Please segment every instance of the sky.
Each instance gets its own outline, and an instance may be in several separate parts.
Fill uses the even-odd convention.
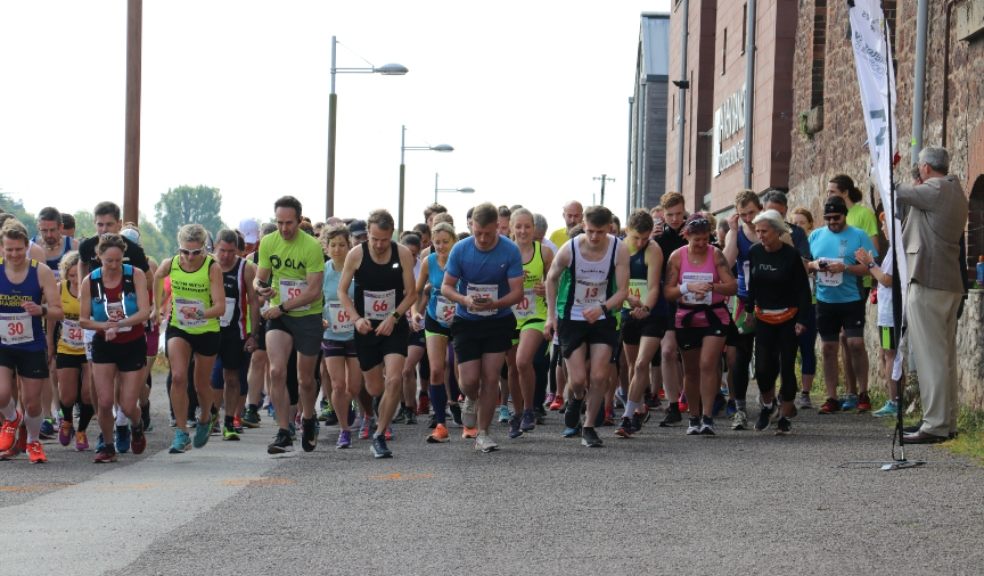
[[[670,0],[621,0],[581,5],[555,1],[481,3],[437,0],[396,1],[304,0],[144,0],[139,210],[153,221],[155,202],[171,187],[200,184],[219,188],[223,196],[222,219],[233,226],[246,217],[270,219],[275,198],[290,193],[303,203],[304,213],[317,222],[325,216],[328,109],[332,34],[338,37],[337,67],[365,67],[396,62],[410,69],[406,76],[337,73],[336,216],[365,217],[372,209],[385,208],[397,214],[402,125],[406,126],[406,146],[452,145],[453,153],[407,150],[406,155],[406,227],[422,220],[422,209],[434,199],[435,173],[441,189],[474,188],[475,194],[440,192],[438,199],[458,218],[476,203],[521,204],[545,215],[553,228],[562,226],[561,205],[574,198],[590,205],[600,192],[599,176],[608,174],[605,204],[620,216],[625,210],[629,99],[633,91],[641,13],[668,11]],[[51,204],[63,211],[89,210],[101,200],[123,201],[126,28],[126,0],[54,0],[42,2],[0,2],[0,191],[22,200],[31,213]]]

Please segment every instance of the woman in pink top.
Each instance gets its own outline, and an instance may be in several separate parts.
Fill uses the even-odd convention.
[[[689,400],[690,418],[687,435],[714,435],[712,411],[720,381],[719,364],[730,318],[724,300],[737,292],[737,284],[721,251],[709,244],[711,225],[703,213],[698,212],[690,216],[684,226],[683,233],[689,244],[674,251],[669,258],[664,289],[666,299],[678,302],[675,320],[677,342],[683,356],[685,393]]]

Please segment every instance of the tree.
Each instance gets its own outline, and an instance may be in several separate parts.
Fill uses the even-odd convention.
[[[168,243],[166,238],[157,227],[141,213],[139,221],[139,226],[141,245],[145,253],[148,257],[152,257],[159,263],[165,258],[173,256],[174,252],[168,251]]]
[[[35,237],[36,233],[36,218],[34,214],[27,212],[21,200],[14,198],[6,192],[0,192],[0,207],[5,211],[14,215],[18,221],[25,225],[31,238]]]
[[[219,215],[222,201],[219,189],[201,185],[194,187],[184,185],[167,191],[155,205],[156,222],[167,243],[167,253],[172,254],[177,250],[176,234],[181,226],[191,223],[199,223],[213,235],[219,230],[225,227]]]
[[[73,214],[76,222],[76,232],[75,237],[79,239],[90,238],[96,234],[93,211],[79,210]]]

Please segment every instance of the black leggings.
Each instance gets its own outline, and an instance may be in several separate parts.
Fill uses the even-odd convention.
[[[547,354],[548,343],[545,339],[541,344],[533,360],[534,369],[536,378],[533,402],[533,407],[542,407],[545,400],[550,362],[550,358]]]
[[[798,342],[795,332],[795,319],[779,324],[769,324],[760,321],[756,323],[755,344],[755,369],[758,386],[762,393],[774,390],[777,375],[781,375],[780,399],[787,402],[793,401],[798,390],[795,371]]]
[[[734,373],[733,377],[734,391],[734,396],[737,401],[744,402],[746,398],[749,381],[749,365],[753,359],[753,348],[757,339],[756,334],[740,334],[735,341],[736,355],[735,365],[732,369]],[[756,323],[756,331],[760,325],[765,323]]]

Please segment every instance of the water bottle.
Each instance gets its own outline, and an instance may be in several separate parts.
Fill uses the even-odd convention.
[[[984,288],[984,255],[980,255],[979,260],[976,266],[976,278],[977,288]]]

